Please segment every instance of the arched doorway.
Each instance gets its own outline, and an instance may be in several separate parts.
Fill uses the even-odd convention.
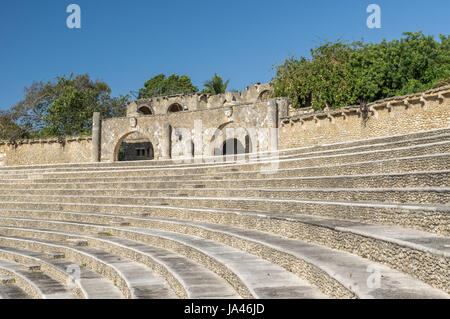
[[[136,132],[135,133],[131,133],[123,138],[121,140],[116,148],[115,161],[141,161],[152,160],[155,158],[154,149],[153,145],[149,139]]]

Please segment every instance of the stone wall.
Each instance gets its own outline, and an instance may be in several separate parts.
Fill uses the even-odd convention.
[[[180,110],[189,111],[203,110],[225,106],[258,102],[265,101],[269,98],[270,94],[273,90],[270,84],[264,84],[256,83],[252,86],[248,86],[245,91],[235,92],[229,91],[223,94],[214,95],[199,93],[188,95],[177,95],[157,97],[132,101],[127,104],[127,117],[133,117],[147,115],[165,115],[174,111],[170,110],[179,108]]]
[[[363,116],[358,106],[342,108],[337,110],[315,112],[311,109],[293,111],[286,98],[271,99],[266,95],[270,90],[270,86],[257,84],[242,92],[228,92],[222,95],[208,96],[204,105],[197,103],[203,95],[179,96],[129,102],[127,117],[101,120],[98,114],[94,115],[93,137],[71,137],[60,141],[58,139],[17,141],[16,145],[0,140],[0,166],[66,163],[76,163],[102,161],[112,162],[117,160],[120,147],[123,142],[129,142],[138,137],[146,143],[151,143],[155,159],[174,159],[193,156],[197,157],[217,155],[223,150],[223,141],[229,139],[231,131],[241,148],[247,153],[342,142],[417,132],[427,130],[450,127],[450,85],[417,94],[386,99],[369,104],[367,116]],[[143,114],[137,111],[141,103],[151,104],[154,114]],[[174,103],[185,104],[182,111],[174,113],[167,113],[167,108]],[[136,146],[127,153],[136,153]],[[276,127],[280,130],[274,133]]]
[[[450,86],[443,87],[412,95],[395,97],[377,101],[368,105],[368,113],[366,119],[362,114],[359,106],[349,107],[329,111],[302,113],[292,115],[281,118],[279,137],[280,149],[285,149],[316,145],[342,142],[402,134],[442,128],[450,127]]]
[[[137,133],[140,138],[145,138],[153,145],[155,159],[183,158],[194,155],[198,157],[215,155],[216,150],[222,147],[223,141],[231,137],[236,138],[240,144],[248,147],[248,152],[265,151],[269,150],[271,146],[270,142],[269,129],[277,126],[277,100],[273,99],[269,101],[241,104],[204,109],[192,110],[166,114],[157,114],[149,116],[139,115],[103,120],[101,124],[101,161],[116,161],[119,149],[123,142],[128,142],[128,138]]]
[[[70,137],[62,140],[54,139],[43,139],[16,141],[15,144],[5,141],[0,141],[0,166],[12,166],[42,164],[73,163],[90,162],[92,149],[92,137]]]

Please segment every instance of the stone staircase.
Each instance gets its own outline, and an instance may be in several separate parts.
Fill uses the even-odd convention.
[[[0,298],[317,298],[450,298],[450,128],[404,135],[225,158],[207,158],[204,163],[194,160],[181,162],[163,161],[43,165],[0,168]]]

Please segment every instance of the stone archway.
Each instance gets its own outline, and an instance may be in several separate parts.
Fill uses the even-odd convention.
[[[120,138],[117,143],[114,149],[113,160],[114,162],[121,161],[132,161],[147,160],[151,160],[155,159],[155,152],[154,145],[148,137],[144,136],[138,132],[129,132]]]
[[[267,101],[271,98],[272,92],[269,90],[265,90],[263,91],[258,95],[257,102],[262,102]]]
[[[233,145],[231,154],[239,154],[250,153],[253,151],[252,138],[249,133],[247,129],[243,126],[237,123],[233,122],[228,122],[221,125],[216,129],[214,133],[210,139],[209,146],[208,155],[213,156],[221,156],[226,155],[226,151],[227,145]]]

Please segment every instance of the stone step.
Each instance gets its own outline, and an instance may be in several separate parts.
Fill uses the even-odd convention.
[[[212,298],[216,299],[231,298],[241,298],[225,280],[215,273],[183,256],[172,252],[168,250],[150,246],[139,242],[122,238],[110,237],[107,242],[123,247],[132,248],[140,257],[141,263],[143,258],[150,258],[159,264],[164,266],[170,274],[180,282],[187,298],[193,299]]]
[[[23,269],[23,265],[15,262],[11,262],[0,258],[0,275],[14,277],[14,284],[21,289],[28,295],[33,298],[46,299],[75,299],[76,295],[74,294],[60,283],[41,272],[30,272]]]
[[[167,283],[147,268],[141,264],[133,262],[128,259],[96,248],[81,246],[73,247],[62,244],[69,236],[62,238],[57,233],[53,234],[35,229],[34,230],[10,227],[3,227],[0,231],[0,245],[15,248],[19,247],[33,251],[46,251],[49,249],[57,249],[65,252],[67,259],[98,273],[110,280],[118,287],[125,298],[142,299],[176,298],[172,291],[168,286]]]
[[[44,252],[44,257],[48,259],[64,259],[65,257],[66,256],[62,253],[56,251],[52,251],[50,252]]]
[[[141,263],[147,259],[155,261],[167,269],[162,271],[160,267],[153,265],[149,262],[145,264],[169,279],[179,280],[183,287],[179,287],[183,290],[184,297],[193,298],[240,298],[226,281],[207,269],[189,260],[189,259],[166,250],[141,244],[130,240],[111,237],[106,240],[102,240],[103,245],[99,245],[99,248],[103,247],[102,251],[109,252],[113,251],[121,253],[120,257],[124,256],[133,259]],[[105,247],[105,243],[110,244],[111,247]],[[23,236],[23,233],[18,234]]]
[[[297,148],[293,149],[281,150],[276,154],[280,156],[296,154],[301,154],[307,152],[322,151],[361,146],[372,146],[385,143],[392,143],[437,136],[450,133],[450,129],[446,128],[444,129],[439,129],[406,134],[351,141],[347,142]],[[141,161],[127,162],[105,163],[79,163],[57,164],[26,165],[13,167],[0,167],[0,172],[10,172],[18,170],[40,170],[59,169],[63,170],[74,169],[94,169],[141,166],[169,165],[175,163],[171,160],[157,160],[155,161]],[[269,153],[260,153],[261,156],[273,155],[273,151]]]
[[[230,270],[238,276],[249,290],[252,296],[258,298],[325,298],[326,296],[317,289],[304,280],[278,266],[250,254],[245,253],[235,248],[212,241],[204,239],[200,240],[198,237],[175,233],[156,230],[147,230],[141,230],[141,233],[161,238],[180,242],[187,246],[191,246],[207,255],[211,256],[215,259],[226,265]]]
[[[61,253],[55,252],[47,252],[41,253],[17,248],[5,247],[0,246],[0,258],[12,261],[27,262],[32,262],[39,266],[40,270],[48,276],[71,289],[78,298],[99,299],[119,299],[123,297],[118,289],[109,281],[94,272],[89,270],[82,266],[66,260],[61,260]],[[59,256],[55,259],[53,256]]]
[[[450,134],[442,134],[431,137],[424,137],[416,139],[412,139],[404,141],[383,143],[372,145],[363,145],[347,147],[343,147],[338,149],[316,151],[284,154],[280,152],[275,155],[265,156],[261,153],[251,157],[251,159],[256,162],[263,161],[300,158],[305,158],[317,156],[344,154],[357,152],[381,150],[394,147],[405,147],[417,145],[422,145],[425,143],[442,142],[450,139]],[[224,161],[219,157],[213,157],[217,162],[205,160],[197,163],[186,163],[180,162],[175,164],[167,163],[164,165],[152,165],[147,163],[141,166],[118,166],[110,167],[106,166],[100,169],[103,171],[121,171],[151,168],[154,169],[162,169],[167,170],[173,168],[199,168],[221,166]],[[85,167],[52,167],[54,168],[28,169],[12,169],[4,171],[0,170],[0,176],[7,174],[37,174],[61,172],[89,172],[93,168]]]
[[[15,174],[7,174],[0,177],[3,179],[22,179],[26,178],[31,179],[74,178],[111,177],[154,176],[155,174],[170,175],[176,173],[185,175],[188,174],[213,174],[219,172],[237,172],[243,170],[250,170],[271,171],[281,169],[305,167],[315,167],[353,163],[363,161],[374,161],[383,159],[396,158],[446,153],[450,151],[450,141],[442,141],[433,143],[390,149],[360,152],[353,152],[346,154],[316,156],[314,157],[263,161],[256,163],[243,163],[216,165],[213,167],[201,167],[189,168],[177,167],[164,169],[156,168],[125,170],[96,170],[80,172],[74,172]]]
[[[431,130],[407,134],[393,135],[368,139],[364,139],[345,142],[339,143],[323,144],[319,145],[295,148],[288,149],[279,151],[284,155],[297,154],[304,152],[321,151],[338,149],[350,147],[365,146],[375,146],[378,144],[399,142],[431,137],[439,136],[445,134],[450,134],[450,128],[442,128],[444,129]]]
[[[24,291],[15,285],[13,284],[3,284],[5,285],[0,285],[0,299],[30,299],[31,297]]]
[[[126,196],[133,197],[144,197],[148,198],[159,197],[216,197],[231,198],[236,196],[250,198],[294,199],[329,200],[341,201],[407,203],[446,204],[450,202],[450,187],[426,187],[404,188],[305,188],[301,189],[289,188],[213,188],[191,189],[103,189],[86,189],[82,190],[66,189],[58,189],[30,190],[24,189],[0,190],[0,198],[5,195],[5,200],[10,200],[10,196],[24,195],[53,196],[73,196],[122,197]],[[47,197],[43,200],[47,201]]]
[[[394,225],[414,228],[446,235],[450,233],[449,227],[450,221],[450,205],[436,205],[423,204],[339,201],[329,200],[303,200],[255,198],[191,197],[155,197],[71,196],[16,195],[7,197],[0,195],[0,210],[9,210],[13,209],[30,210],[76,211],[87,212],[112,213],[124,212],[135,213],[141,211],[146,212],[157,209],[164,211],[165,206],[157,205],[162,202],[168,203],[170,207],[191,208],[203,208],[226,209],[291,214],[303,213],[310,215],[365,222],[383,225]]]
[[[225,188],[233,187],[250,188],[266,188],[295,188],[299,189],[306,188],[328,188],[332,187],[361,188],[382,188],[433,187],[448,186],[450,179],[450,170],[436,171],[410,172],[403,173],[371,174],[335,176],[300,177],[266,178],[228,179],[216,180],[216,179],[172,181],[157,181],[151,180],[147,181],[143,181],[139,178],[122,182],[110,181],[112,182],[89,182],[67,183],[28,183],[0,182],[0,190],[12,192],[16,190],[22,191],[29,190],[37,191],[49,189],[81,190],[88,189],[114,189],[121,190],[136,189],[134,190],[163,188],[184,189]]]
[[[37,264],[22,264],[22,269],[29,272],[40,272],[41,270],[41,266]]]
[[[143,174],[137,177],[136,176],[121,177],[119,176],[111,177],[67,178],[69,177],[53,178],[40,178],[43,176],[38,175],[31,178],[3,180],[3,183],[29,183],[32,179],[32,183],[101,183],[135,181],[138,177],[142,181],[184,181],[210,179],[218,180],[229,179],[241,179],[256,178],[260,179],[269,178],[315,177],[326,176],[358,175],[370,173],[373,174],[385,174],[426,171],[429,170],[448,170],[449,153],[418,156],[414,156],[391,159],[343,164],[318,167],[306,167],[286,169],[276,168],[272,171],[251,170],[247,171],[231,172],[217,172],[207,175],[203,173],[160,176],[147,176]]]
[[[13,284],[15,281],[14,277],[6,276],[1,276],[0,279],[0,285],[4,285]]]
[[[346,251],[370,259],[375,262],[380,262],[406,273],[449,293],[450,281],[448,274],[450,267],[450,238],[413,230],[396,227],[379,226],[299,215],[293,217],[247,214],[231,220],[228,226],[238,225],[241,229],[244,228],[280,234],[303,241],[312,242],[332,248]],[[204,227],[194,227],[198,221],[190,221],[183,219],[174,228],[174,221],[160,218],[129,218],[130,222],[136,226],[124,230],[110,227],[101,227],[94,225],[80,224],[76,222],[28,219],[0,218],[1,231],[8,226],[17,224],[28,229],[38,228],[49,229],[53,231],[71,231],[84,232],[93,227],[106,230],[115,236],[136,239],[144,242],[148,230],[156,230],[185,232],[190,235],[203,237],[209,239],[218,240],[214,231],[204,233]],[[108,216],[85,216],[98,222],[103,218],[111,218]],[[209,222],[210,228],[228,227],[226,225],[213,226]],[[63,217],[70,220],[71,213],[67,213]],[[233,218],[233,213],[223,213],[228,214]],[[428,276],[431,271],[433,276]]]
[[[66,243],[72,246],[76,246],[79,247],[88,246],[88,242],[86,240],[82,239],[73,239],[71,238],[66,240]]]
[[[386,141],[382,143],[371,144],[349,145],[346,146],[342,145],[341,147],[332,149],[314,149],[312,150],[299,152],[299,151],[292,150],[278,154],[271,157],[277,157],[282,159],[295,158],[302,158],[311,157],[319,155],[330,155],[345,154],[353,152],[360,152],[381,150],[405,147],[410,147],[412,146],[445,141],[450,138],[450,134],[446,133],[447,134],[441,134],[430,137],[424,137],[411,139],[400,141]],[[261,157],[261,161],[262,159],[265,157]]]
[[[292,272],[296,271],[305,278],[315,282],[320,286],[321,290],[336,298],[342,297],[339,290],[324,278],[324,273],[333,279],[338,281],[359,298],[395,299],[400,298],[450,298],[448,294],[400,272],[374,262],[340,250],[332,249],[303,241],[290,239],[262,232],[223,225],[182,220],[164,219],[150,219],[156,223],[164,223],[171,229],[184,234],[191,234],[233,246],[258,256],[281,266]],[[369,282],[370,273],[367,269],[376,269],[380,274],[380,286],[376,286]],[[311,264],[317,269],[311,269]],[[318,274],[319,269],[323,274]]]
[[[249,297],[264,298],[325,298],[326,296],[308,283],[280,267],[264,260],[231,247],[211,241],[201,240],[196,237],[168,232],[156,231],[153,235],[149,234],[150,230],[143,230],[139,235],[148,237],[152,236],[161,240],[167,240],[180,243],[186,247],[191,247],[196,250],[202,252],[206,256],[210,256],[222,263],[235,274],[234,279],[242,282],[248,290]],[[40,242],[44,239],[39,237],[46,234],[49,236],[62,235],[62,232],[38,230],[34,229],[0,227],[0,234],[7,230],[13,232],[17,235],[22,235],[28,233],[35,241]],[[233,278],[226,277],[232,285]],[[207,264],[211,267],[218,266],[214,265]],[[217,270],[221,274],[223,270]],[[0,239],[5,238],[1,235]]]

